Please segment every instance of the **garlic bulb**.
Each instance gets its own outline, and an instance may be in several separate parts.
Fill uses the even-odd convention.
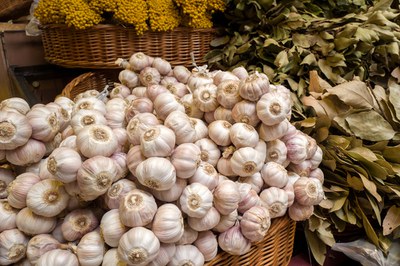
[[[35,265],[41,256],[47,252],[55,249],[60,248],[61,244],[51,235],[47,234],[40,234],[31,238],[28,243],[27,246],[26,254],[28,259],[31,264]]]
[[[62,233],[61,227],[62,227],[63,220],[59,220],[55,228],[51,233],[51,237],[52,236],[60,243],[66,243],[67,241],[64,237]]]
[[[244,100],[235,104],[235,105],[232,109],[232,118],[236,121],[234,122],[239,122],[246,123],[254,127],[256,127],[260,121],[260,120],[257,115],[256,110],[256,103]]]
[[[288,212],[290,218],[295,221],[304,221],[310,218],[314,211],[314,206],[312,205],[307,205],[309,206],[303,205],[299,204],[301,203],[295,202],[294,202],[292,206],[289,207]]]
[[[305,135],[298,133],[285,141],[285,142],[287,149],[287,158],[293,163],[298,164],[306,160],[307,156],[307,152],[308,140],[305,136]]]
[[[237,66],[239,67],[235,67],[232,71],[232,75],[233,74],[239,78],[240,79],[246,79],[249,75],[249,74],[246,69],[242,66]]]
[[[157,212],[154,217],[152,225],[152,230],[159,240],[164,243],[173,243],[178,241],[182,236],[184,232],[184,224],[181,210],[175,205],[170,203],[167,203],[162,205],[158,208]]]
[[[30,108],[29,104],[24,99],[17,97],[11,97],[6,99],[5,99],[0,102],[0,111],[15,112],[19,113],[20,114],[25,115],[29,112]]]
[[[7,189],[8,185],[15,179],[15,175],[12,170],[6,169],[4,168],[0,168],[0,199],[7,198],[8,194]]]
[[[251,185],[251,189],[258,193],[260,192],[264,184],[264,182],[261,176],[261,173],[257,172],[251,176],[245,177],[239,177],[238,182],[242,183],[246,183]]]
[[[37,183],[41,180],[38,176],[32,173],[25,173],[18,175],[15,179],[15,180],[10,183],[9,184],[7,189],[8,193],[8,197],[7,198],[8,202],[11,206],[15,208],[20,209],[24,208],[26,205],[26,199],[28,192],[33,185]]]
[[[239,92],[241,97],[247,100],[255,102],[259,100],[262,96],[270,91],[270,86],[268,77],[263,73],[256,72],[251,74],[246,78],[242,80],[241,81],[239,87]]]
[[[184,232],[182,236],[176,244],[178,245],[182,245],[191,244],[197,239],[199,232],[190,227],[186,220],[184,223]]]
[[[121,221],[119,211],[118,209],[112,209],[104,214],[101,219],[100,226],[100,230],[101,234],[104,239],[105,243],[111,247],[118,247],[119,240],[122,236],[124,233],[128,231],[128,229]]]
[[[55,228],[57,221],[56,217],[46,217],[35,214],[30,209],[26,207],[18,212],[16,219],[16,224],[18,229],[28,235],[33,235],[50,233]]]
[[[77,173],[77,181],[81,192],[80,196],[83,200],[88,201],[96,199],[99,196],[104,194],[109,188],[114,181],[118,174],[118,169],[113,159],[107,157],[101,156],[95,156],[84,161],[81,166]]]
[[[176,248],[174,255],[171,260],[167,265],[168,266],[182,266],[187,265],[196,266],[200,266],[204,265],[204,257],[202,253],[200,252],[198,248],[193,245],[177,245]]]
[[[71,113],[75,104],[72,100],[67,97],[61,96],[59,96],[55,98],[54,101],[56,103],[59,105],[69,113]]]
[[[148,266],[163,266],[167,265],[174,255],[176,250],[176,248],[175,244],[171,244],[161,243],[159,251],[156,257],[153,261],[148,264]]]
[[[128,193],[132,190],[136,188],[136,185],[131,181],[127,179],[120,179],[111,185],[106,194],[104,194],[104,200],[108,208],[113,209],[117,209],[119,208],[120,200]]]
[[[70,136],[66,138],[60,143],[59,147],[64,147],[72,149],[78,152],[79,150],[76,144],[76,137],[77,136],[74,135]]]
[[[118,146],[118,141],[114,133],[111,128],[105,125],[89,125],[84,128],[78,133],[76,141],[80,151],[84,156],[88,158],[100,155],[103,156],[110,156],[117,150]]]
[[[194,72],[192,70],[192,73],[190,77],[188,78],[187,83],[187,84],[192,92],[198,88],[205,85],[209,84],[213,84],[213,79],[208,73],[204,71]]]
[[[140,138],[143,132],[145,132],[148,128],[152,126],[159,125],[160,123],[156,116],[154,114],[148,113],[142,113],[135,115],[129,122],[126,128],[129,142],[134,145],[139,145],[140,143]]]
[[[214,111],[219,105],[219,104],[217,100],[217,86],[213,84],[207,84],[196,88],[193,93],[193,101],[194,103],[201,111],[206,112]]]
[[[139,83],[139,79],[136,73],[128,69],[123,69],[119,74],[118,78],[121,84],[127,86],[128,88],[132,88],[136,87]]]
[[[240,213],[244,213],[254,206],[257,206],[262,205],[262,202],[256,191],[255,191],[251,189],[251,185],[243,183],[241,184],[250,186],[250,188],[246,194],[241,193],[241,200],[239,203],[238,210]]]
[[[310,159],[309,161],[311,162],[311,169],[315,169],[318,168],[318,167],[322,161],[323,157],[323,152],[322,150],[318,145],[316,151],[314,154]]]
[[[77,246],[76,253],[79,261],[79,265],[84,266],[96,266],[101,264],[103,260],[103,256],[105,252],[105,246],[103,238],[100,234],[99,230],[95,230],[84,235],[79,242]]]
[[[143,156],[141,152],[140,145],[136,145],[136,146],[131,147],[127,154],[126,159],[126,163],[128,168],[131,173],[135,175],[137,166],[147,158]]]
[[[307,206],[313,205],[317,205],[323,200],[324,196],[324,192],[323,189],[322,184],[319,180],[314,178],[301,177],[294,183],[293,187],[294,187],[295,198],[298,203]]]
[[[305,161],[298,163],[300,164],[296,164],[290,163],[288,166],[288,170],[292,171],[301,176],[306,176],[307,178],[310,174],[312,166],[312,162],[309,160],[305,160]]]
[[[148,86],[146,89],[146,93],[148,98],[153,102],[154,102],[158,95],[162,94],[163,93],[169,93],[168,89],[163,85],[159,84],[155,84]]]
[[[101,100],[95,97],[90,97],[88,98],[82,98],[76,101],[72,112],[72,116],[74,116],[79,110],[83,109],[90,110],[94,110],[99,112],[104,115],[107,113],[106,107],[105,103]]]
[[[12,150],[18,147],[24,145],[28,141],[32,134],[32,128],[27,117],[19,113],[13,112],[0,111],[0,150]]]
[[[152,66],[153,67],[157,69],[161,75],[167,75],[172,69],[171,64],[166,60],[159,57],[155,57],[153,61]]]
[[[284,142],[278,139],[274,139],[276,140],[268,141],[267,144],[267,149],[266,162],[274,162],[282,165],[287,159],[287,150],[286,146]]]
[[[41,180],[48,179],[55,179],[55,176],[53,174],[52,175],[48,169],[48,157],[44,159],[43,158],[40,162],[39,169],[39,176]]]
[[[268,209],[270,214],[271,219],[272,218],[280,217],[284,215],[285,215],[286,211],[288,207],[288,195],[285,191],[285,190],[275,187],[271,187],[266,189],[265,189],[260,193],[260,197],[263,202]]]
[[[197,135],[193,122],[189,116],[185,113],[181,111],[172,111],[166,118],[163,124],[173,130],[176,136],[176,144],[178,145],[184,143],[192,143],[196,141]]]
[[[129,192],[121,199],[119,208],[120,218],[123,225],[131,227],[144,226],[150,223],[156,213],[157,209],[157,205],[154,198],[150,193],[143,191],[139,189],[134,189]]]
[[[251,242],[243,236],[243,235],[240,230],[240,225],[241,224],[237,223],[236,224],[226,231],[222,233],[218,236],[218,243],[222,250],[232,255],[242,255],[246,253],[250,250],[251,246]]]
[[[14,266],[32,266],[32,265],[27,258],[25,258],[21,260],[16,263],[14,263]]]
[[[219,175],[215,168],[210,164],[206,162],[201,162],[198,167],[196,171],[193,175],[189,180],[189,183],[199,183],[205,186],[210,190],[212,190],[218,185],[219,179]]]
[[[210,123],[208,128],[209,130],[209,135],[210,139],[214,141],[217,145],[223,146],[227,146],[231,144],[230,133],[230,129],[233,125],[228,122],[223,120],[217,120],[211,123]]]
[[[62,224],[61,228],[64,238],[68,241],[74,241],[80,239],[81,237],[97,228],[99,224],[99,222],[93,211],[89,209],[77,209],[72,211],[66,215]]]
[[[216,120],[214,116],[214,112],[216,111],[210,111],[212,112],[207,112],[203,114],[203,117],[205,121],[209,124],[210,124],[214,121]]]
[[[40,215],[46,217],[51,217],[55,216],[59,214],[68,206],[69,196],[65,190],[63,184],[59,181],[51,179],[45,179],[35,184],[29,189],[26,200],[27,205],[35,214]]]
[[[203,231],[205,232],[200,232],[198,237],[194,244],[199,250],[203,255],[205,261],[209,261],[216,257],[216,256],[218,252],[218,243],[216,235],[212,234],[214,233],[210,231]]]
[[[107,125],[107,120],[103,114],[96,110],[91,110],[81,109],[74,114],[71,119],[70,125],[71,125],[75,134],[77,135],[84,127],[95,124]]]
[[[131,56],[129,59],[130,68],[135,71],[140,71],[146,67],[150,66],[151,64],[151,62],[150,57],[142,52],[137,52],[132,55]]]
[[[183,83],[178,82],[175,80],[176,81],[172,83],[168,83],[164,84],[169,91],[176,96],[180,98],[189,93],[189,91],[187,85]],[[167,78],[174,79],[173,77],[165,77],[164,80],[164,82]],[[163,80],[161,82],[163,85]]]
[[[167,190],[171,188],[175,184],[176,178],[176,172],[174,167],[171,162],[167,159],[160,157],[151,157],[138,164],[136,170],[135,175],[140,183],[143,185],[156,190]]]
[[[217,88],[217,100],[220,105],[228,109],[232,109],[236,103],[241,102],[242,98],[239,93],[239,87],[240,81],[236,80],[227,80],[220,83]]]
[[[119,242],[118,249],[118,255],[120,260],[130,265],[144,266],[151,262],[154,258],[155,259],[160,248],[160,242],[152,231],[142,227],[136,227],[131,229],[122,236]]]
[[[173,72],[174,76],[178,81],[183,83],[187,83],[190,76],[191,76],[191,72],[184,66],[180,65],[173,67]]]
[[[147,87],[145,86],[140,86],[133,88],[131,92],[132,95],[137,97],[134,99],[139,98],[147,98],[148,94],[147,96]]]
[[[181,97],[180,100],[185,109],[185,112],[189,117],[201,119],[203,116],[204,112],[203,112],[194,104],[193,99],[193,95],[189,93]]]
[[[51,174],[64,183],[68,183],[76,180],[76,176],[78,171],[82,164],[82,160],[80,154],[72,148],[63,147],[59,147],[54,150],[50,155],[47,160],[47,169]]]
[[[226,231],[230,228],[233,227],[238,220],[239,218],[237,209],[227,215],[221,215],[219,223],[212,229],[215,231],[221,233]]]
[[[44,107],[36,107],[31,109],[26,115],[32,128],[32,138],[46,142],[52,140],[59,131],[60,129],[60,124],[57,117],[56,113],[52,111],[48,108],[43,106]]]
[[[323,171],[319,168],[315,168],[317,169],[313,169],[310,173],[309,176],[310,178],[314,178],[318,179],[323,185],[324,179],[324,175]]]
[[[0,200],[0,232],[7,230],[16,228],[16,218],[18,211],[19,210],[15,209],[8,204],[7,200]]]
[[[176,141],[174,132],[169,128],[163,125],[157,125],[149,128],[141,135],[140,141],[140,145],[142,154],[146,157],[165,157],[169,156],[172,152],[175,146],[175,141]]]
[[[263,240],[269,229],[271,225],[271,220],[268,209],[264,207],[260,206],[255,206],[250,209],[244,213],[240,222],[240,228],[243,235],[252,242],[258,242]]]
[[[229,177],[236,177],[237,175],[237,174],[233,172],[231,165],[231,156],[227,156],[229,157],[222,157],[218,160],[217,167],[218,172],[223,175]]]
[[[62,141],[62,137],[61,133],[57,133],[55,137],[51,141],[47,142],[44,142],[46,148],[46,152],[45,156],[46,156],[50,155],[53,150],[59,146]]]
[[[117,248],[112,248],[108,250],[107,251],[104,255],[102,264],[100,265],[105,266],[126,266],[126,263],[123,262],[119,259],[118,252]]]
[[[211,163],[210,164],[215,167],[217,165],[218,161],[221,156],[221,153],[218,147],[211,139],[207,138],[203,138],[203,139],[198,140],[194,143],[200,148],[201,152],[201,153],[200,157],[203,162]]]
[[[257,115],[263,123],[270,126],[278,124],[287,118],[290,113],[291,109],[291,105],[289,101],[280,94],[274,91],[264,94],[261,98],[257,103]]]
[[[230,160],[231,162],[231,167],[233,172],[240,176],[250,176],[260,171],[264,164],[264,162],[261,157],[259,152],[253,148],[249,147],[244,147],[236,150],[233,154]]]
[[[213,195],[209,189],[205,186],[199,183],[192,183],[184,189],[180,198],[180,204],[182,211],[186,213],[188,216],[192,217],[201,218],[205,216],[208,211],[209,211],[213,204]]]
[[[142,84],[147,87],[148,86],[154,84],[159,84],[161,79],[161,77],[160,73],[156,68],[152,67],[146,67],[140,71],[139,79],[140,79],[141,84]]]
[[[44,156],[46,152],[46,148],[44,143],[40,141],[33,139],[29,139],[25,144],[13,150],[5,150],[6,160],[14,165],[23,166],[39,162]]]
[[[72,111],[67,111],[69,110],[65,109],[56,103],[55,102],[51,102],[45,105],[50,111],[57,113],[56,114],[57,118],[60,125],[60,130],[63,130],[68,126],[71,119],[71,117]]]
[[[156,113],[158,118],[162,120],[166,120],[166,119],[169,115],[170,114],[175,111],[179,111],[183,113],[185,113],[185,107],[182,105],[177,97],[171,93],[163,93],[159,95],[158,95],[154,101],[154,109]]]
[[[200,232],[201,231],[205,231],[210,230],[216,226],[217,226],[220,221],[221,216],[217,209],[215,207],[211,207],[208,211],[203,217],[199,218],[191,217],[189,216],[187,219],[189,226],[195,230]]]
[[[213,113],[215,121],[216,120],[225,120],[232,124],[236,123],[235,122],[232,116],[232,111],[231,109],[227,109],[221,106],[219,106]]]
[[[285,187],[288,181],[288,177],[287,170],[281,165],[277,163],[273,162],[269,162],[265,164],[264,165],[261,170],[261,175],[266,185],[270,186],[271,187],[276,187],[281,188]]]
[[[129,106],[126,108],[125,115],[125,119],[128,121],[136,115],[136,114],[141,113],[152,113],[154,108],[153,103],[151,100],[145,97],[138,97],[130,102]]]
[[[110,96],[110,99],[118,98],[122,98],[123,99],[130,95],[131,91],[127,86],[120,84],[118,84],[112,89],[109,96]]]
[[[26,251],[26,247],[28,242],[28,238],[20,231],[17,229],[12,229],[10,230],[6,230],[0,233],[0,265],[10,265],[17,262],[25,257]]]
[[[69,137],[72,136],[74,136],[74,132],[71,125],[68,125],[61,133],[62,140],[64,140]]]
[[[162,191],[151,189],[151,194],[157,199],[166,202],[173,202],[177,200],[178,200],[181,195],[187,184],[187,180],[185,179],[177,178],[175,184],[168,190],[164,190]]]
[[[125,128],[115,128],[113,129],[112,129],[115,136],[117,140],[118,144],[118,146],[117,151],[122,152],[124,152],[129,149],[129,145],[127,132]]]
[[[50,265],[55,266],[75,266],[79,265],[78,258],[71,251],[59,249],[56,249],[49,251],[42,255],[39,259],[36,264],[36,266],[46,266]]]
[[[189,178],[194,175],[200,162],[200,157],[201,153],[200,148],[196,145],[192,143],[184,143],[177,146],[171,155],[170,160],[176,171],[176,175],[180,178],[185,178],[183,179]]]
[[[244,123],[234,123],[230,129],[230,138],[232,142],[235,146],[236,148],[249,147],[254,147],[258,144],[259,140],[259,136],[257,132],[254,127],[248,124]]]
[[[206,138],[208,135],[208,128],[206,124],[203,120],[195,118],[190,118],[191,123],[193,126],[195,130],[196,135],[195,140],[194,142],[201,139]]]
[[[261,124],[258,131],[259,133],[260,139],[261,139],[267,142],[277,140],[275,139],[280,139],[284,136],[289,132],[289,128],[292,126],[289,121],[286,119],[281,122],[277,124],[270,126],[267,125],[262,123]]]

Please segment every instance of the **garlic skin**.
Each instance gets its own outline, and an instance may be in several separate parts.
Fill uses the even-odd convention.
[[[280,139],[287,134],[292,126],[288,120],[284,119],[282,122],[269,126],[263,123],[261,123],[258,130],[260,138],[261,139],[267,142],[277,140],[275,139]]]
[[[178,245],[182,245],[191,244],[197,239],[199,232],[190,227],[186,220],[184,223],[184,232],[182,236],[176,244]]]
[[[163,124],[173,130],[176,136],[176,144],[179,145],[185,143],[192,143],[196,141],[197,135],[193,122],[190,117],[183,112],[179,111],[172,111],[166,118]]]
[[[155,57],[152,64],[152,67],[156,68],[159,72],[160,74],[165,76],[166,75],[172,70],[171,64],[166,60],[159,57]]]
[[[140,113],[136,115],[129,121],[129,122],[126,128],[129,142],[133,145],[139,145],[140,143],[140,138],[143,133],[144,132],[150,127],[161,124],[157,118],[154,114],[148,113]]]
[[[95,230],[84,235],[79,242],[76,253],[79,261],[79,265],[84,266],[96,266],[101,264],[103,260],[103,256],[105,252],[105,246],[104,241],[101,236],[99,230]]]
[[[57,114],[49,109],[50,108],[39,106],[41,107],[35,107],[30,110],[26,115],[32,128],[32,138],[46,142],[52,140],[59,131],[60,129],[60,124],[57,117]]]
[[[124,225],[122,223],[120,218],[119,211],[118,209],[113,209],[105,213],[101,219],[100,226],[100,230],[101,234],[104,239],[105,243],[111,247],[115,247],[114,248],[118,247],[119,240],[122,236],[124,233],[128,231],[128,228]]]
[[[1,168],[0,169],[0,199],[2,199],[7,198],[8,194],[7,189],[8,185],[15,179],[15,175],[12,170]]]
[[[169,93],[163,93],[157,96],[155,100],[154,101],[154,108],[159,119],[164,120],[173,112],[178,111],[184,113],[185,113],[185,107],[180,102],[177,96],[173,95],[174,94],[167,92]]]
[[[47,170],[54,176],[59,180],[64,183],[69,183],[75,181],[77,173],[82,164],[82,160],[80,154],[75,150],[71,148],[63,147],[59,147],[54,150],[50,155],[47,160]]]
[[[6,150],[5,152],[6,160],[14,165],[23,166],[39,162],[44,156],[46,152],[46,148],[44,143],[40,141],[33,139],[29,139],[25,144],[13,150]]]
[[[274,218],[284,216],[288,207],[288,195],[285,190],[275,187],[271,187],[266,189],[265,189],[260,193],[260,197],[263,202],[264,206],[268,208],[270,215],[271,219]]]
[[[226,157],[228,158],[222,157],[218,160],[217,167],[218,172],[223,175],[229,177],[236,177],[237,175],[237,174],[233,172],[231,165],[231,156]]]
[[[215,121],[216,121],[215,117],[214,116],[214,112],[216,111],[211,111],[213,112],[207,112],[203,114],[203,117],[205,121],[209,124],[210,124]]]
[[[239,177],[238,182],[241,183],[251,184],[251,189],[255,191],[257,194],[260,193],[261,190],[264,185],[264,182],[262,178],[261,173],[257,172],[251,176],[245,177]]]
[[[194,103],[201,111],[206,112],[214,111],[219,105],[218,101],[217,100],[217,86],[211,83],[210,84],[206,84],[198,87],[194,90],[193,95],[193,101]]]
[[[147,87],[145,86],[138,86],[134,88],[133,88],[131,92],[131,94],[137,98],[146,98],[148,97],[147,92]]]
[[[196,145],[192,143],[184,143],[177,146],[171,155],[170,160],[176,171],[176,175],[180,178],[184,178],[185,179],[189,178],[194,175],[201,160],[200,161],[201,152],[200,148]]]
[[[307,152],[308,140],[303,134],[298,133],[296,134],[285,141],[285,144],[287,148],[287,159],[291,161],[292,163],[297,164],[298,164],[306,160],[307,156]]]
[[[200,218],[204,217],[213,205],[213,195],[211,191],[205,186],[199,183],[192,183],[184,189],[180,198],[180,204],[182,211],[186,213],[190,217]]]
[[[119,98],[125,99],[129,94],[130,96],[131,91],[128,87],[121,84],[116,84],[115,82],[115,86],[111,91],[109,97],[110,95],[110,99]]]
[[[216,235],[211,231],[203,231],[205,232],[200,232],[198,237],[194,244],[199,250],[203,255],[205,261],[209,261],[216,257],[216,256],[218,252],[218,243]]]
[[[251,246],[251,242],[243,236],[243,235],[240,230],[240,225],[241,224],[237,223],[236,224],[226,231],[222,233],[218,236],[218,243],[222,250],[232,255],[242,255],[246,253],[250,250]]]
[[[135,175],[140,183],[143,185],[156,190],[167,190],[171,188],[175,184],[176,178],[176,171],[174,167],[171,162],[167,159],[160,157],[151,157],[138,164],[137,169],[136,167]]]
[[[7,189],[8,193],[7,199],[9,204],[13,207],[19,209],[26,207],[26,199],[28,192],[33,185],[37,183],[41,180],[38,176],[32,173],[25,173],[18,175],[15,179],[15,180],[10,183],[9,184]]]
[[[121,198],[122,198],[132,190],[136,188],[136,185],[131,181],[127,179],[120,179],[111,185],[106,194],[104,194],[104,201],[109,209],[118,209],[119,207]]]
[[[214,84],[218,86],[219,85],[223,82],[225,81],[232,80],[239,81],[239,78],[232,73],[228,71],[216,71],[215,75],[213,76]]]
[[[12,150],[18,147],[24,145],[28,141],[32,134],[32,128],[27,117],[19,113],[13,112],[0,111],[0,132],[2,137],[0,139],[0,150]]]
[[[131,69],[135,71],[140,71],[146,67],[150,66],[152,63],[150,57],[142,52],[135,52],[129,59],[129,64]]]
[[[304,221],[310,218],[314,211],[314,206],[312,205],[307,206],[299,204],[298,202],[294,202],[292,206],[289,207],[288,211],[289,217],[295,221]]]
[[[280,94],[275,91],[273,91],[263,95],[259,101],[258,101],[256,106],[257,110],[257,115],[263,123],[269,126],[273,125],[278,124],[284,120],[288,117],[291,111],[291,105],[289,101]]]
[[[189,93],[181,97],[180,100],[185,109],[185,112],[189,117],[196,118],[200,119],[203,118],[204,112],[203,112],[194,104],[193,99],[193,95]]]
[[[324,181],[324,174],[322,170],[319,168],[315,168],[317,169],[314,169],[310,172],[309,177],[311,178],[315,178],[319,180],[323,185]]]
[[[46,156],[50,155],[53,150],[59,146],[62,140],[62,136],[61,133],[57,133],[55,137],[51,141],[47,142],[44,143],[46,148],[46,152],[45,156]]]
[[[29,241],[27,245],[27,247],[26,254],[28,259],[31,264],[35,265],[41,256],[47,252],[55,249],[60,248],[61,244],[51,235],[47,234],[38,234],[40,235],[33,236]]]
[[[267,142],[267,152],[265,162],[274,162],[283,165],[284,163],[287,159],[287,150],[286,146],[284,142],[278,139],[275,139],[275,140]]]
[[[239,189],[236,183],[230,180],[223,180],[225,181],[220,181],[218,185],[215,189],[213,193],[214,195],[214,205],[217,210],[223,215],[227,215],[236,209],[237,209],[238,205],[240,201],[240,196]]]
[[[213,113],[215,121],[216,120],[225,120],[232,124],[236,123],[232,117],[232,111],[231,109],[227,109],[221,106],[219,106]]]
[[[171,93],[180,98],[188,94],[189,92],[187,85],[183,83],[177,82],[175,78],[171,77],[166,77],[165,76],[164,81],[168,78],[173,78],[174,80],[174,82],[169,83],[165,84],[166,87]],[[163,85],[163,80],[161,82]]]
[[[74,116],[78,111],[82,109],[91,110],[95,110],[99,112],[104,115],[107,113],[106,107],[104,102],[101,100],[95,97],[92,96],[87,98],[82,98],[76,101],[74,107],[73,106],[72,116]],[[99,93],[97,90],[96,93]]]
[[[210,164],[206,162],[201,162],[193,176],[189,178],[189,183],[199,183],[207,187],[210,191],[214,189],[218,184],[219,180],[219,175],[215,168]]]
[[[74,255],[71,251],[59,249],[55,249],[50,251],[49,251],[42,255],[37,262],[36,266],[46,266],[50,265],[55,266],[75,266],[79,265],[78,259],[76,255]]]
[[[248,124],[244,123],[234,123],[230,129],[230,138],[232,142],[235,146],[237,148],[247,147],[251,147],[253,148],[258,144],[259,140],[259,136],[257,132],[254,127]]]
[[[146,86],[146,87],[153,84],[159,84],[161,80],[161,76],[159,71],[156,68],[152,67],[145,67],[145,68],[141,70],[139,75],[139,79],[142,85]]]
[[[32,186],[28,192],[26,200],[28,206],[35,214],[40,215],[46,217],[51,217],[55,216],[59,214],[67,207],[68,203],[70,197],[65,190],[62,182],[56,180],[50,179],[46,179],[39,182]]]
[[[187,185],[187,180],[185,179],[177,178],[175,184],[168,190],[164,190],[162,191],[151,189],[151,194],[157,199],[161,201],[168,202],[172,202],[177,201],[180,197],[183,191]]]
[[[247,194],[242,194],[241,197],[241,201],[239,202],[238,211],[243,214],[251,208],[255,206],[259,206],[262,205],[262,202],[256,191],[250,189]],[[245,185],[249,185],[251,189],[251,185],[247,184]]]
[[[298,164],[289,163],[291,164],[288,165],[288,170],[292,171],[301,176],[306,176],[307,178],[310,174],[312,166],[312,162],[310,160],[306,160]]]
[[[175,253],[171,260],[167,265],[168,266],[187,265],[196,266],[200,266],[204,265],[204,257],[202,253],[198,250],[198,248],[193,245],[178,245],[177,244]]]
[[[211,230],[221,233],[226,231],[230,228],[234,226],[237,221],[238,221],[239,217],[237,209],[227,215],[221,215],[219,223]]]
[[[175,141],[176,141],[174,132],[169,128],[163,125],[157,125],[147,129],[141,136],[140,141],[140,145],[142,154],[146,157],[165,157],[169,156],[172,152],[175,146]]]
[[[27,207],[18,212],[16,219],[16,224],[18,229],[22,232],[28,235],[33,235],[50,233],[55,227],[57,223],[56,217],[48,217],[40,216],[34,213]]]
[[[190,120],[195,130],[195,141],[205,138],[208,136],[208,127],[204,121],[200,119],[195,118],[191,118]]]
[[[126,159],[126,163],[128,168],[130,172],[134,175],[136,174],[136,169],[139,164],[145,160],[146,160],[146,157],[143,156],[141,152],[140,145],[136,145],[136,146],[131,147],[127,154]]]
[[[123,69],[119,74],[118,78],[121,84],[126,86],[131,89],[135,87],[139,84],[139,79],[136,73],[128,69]]]
[[[217,209],[215,207],[211,207],[207,213],[202,218],[188,217],[188,223],[190,227],[197,231],[205,231],[210,230],[216,226],[217,226],[220,221],[221,216]]]
[[[15,97],[11,97],[6,99],[5,99],[0,102],[0,111],[15,112],[19,113],[20,114],[25,115],[29,112],[30,108],[29,104],[23,98]]]
[[[240,222],[240,228],[243,235],[252,242],[258,242],[263,240],[269,229],[271,225],[271,220],[268,209],[264,207],[260,206],[254,206],[244,213]]]
[[[118,252],[117,248],[112,248],[108,250],[107,251],[104,255],[102,265],[103,266],[126,266],[126,263],[125,263],[121,261],[120,260],[118,256]]]
[[[205,71],[200,71],[196,72],[192,71],[192,73],[190,77],[188,78],[187,83],[187,84],[192,92],[195,90],[199,87],[209,84],[213,84],[213,79],[210,74]]]
[[[200,149],[201,152],[200,157],[201,160],[210,164],[215,167],[217,165],[218,161],[221,156],[221,152],[216,144],[211,139],[207,138],[202,138],[204,139],[197,140],[195,143]]]
[[[110,156],[117,150],[118,146],[118,141],[114,133],[111,128],[105,125],[90,125],[85,127],[78,133],[76,141],[78,147],[80,151],[85,157],[89,158],[100,155],[106,157]]]
[[[260,120],[257,115],[256,110],[256,103],[244,100],[235,104],[235,105],[232,109],[232,118],[236,121],[234,122],[239,122],[246,123],[254,127],[256,127],[260,121]]]
[[[157,211],[157,205],[153,196],[149,193],[145,191],[138,189],[134,189],[129,192],[121,199],[119,208],[120,218],[122,224],[129,227],[133,227],[144,226],[150,223],[155,215]]]
[[[264,164],[264,162],[258,151],[253,148],[249,147],[244,147],[236,150],[233,154],[230,160],[232,169],[234,173],[240,176],[250,176],[261,170]]]
[[[139,97],[137,98],[132,100],[127,108],[126,107],[125,113],[125,117],[127,121],[128,121],[136,115],[136,114],[141,113],[152,113],[154,108],[153,103],[151,100],[145,97]]]
[[[59,96],[54,99],[54,102],[61,106],[63,108],[70,113],[72,112],[73,107],[75,104],[72,100],[67,97],[61,96]]]
[[[56,179],[56,178],[53,174],[52,175],[48,169],[47,164],[48,166],[48,157],[45,158],[40,161],[39,170],[39,176],[41,180],[48,179]]]
[[[136,227],[131,229],[122,236],[119,242],[118,249],[118,256],[122,262],[124,262],[130,265],[144,266],[151,262],[154,258],[155,259],[160,248],[160,242],[157,238],[153,232],[148,229],[141,227]]]
[[[77,135],[84,127],[95,124],[99,125],[107,125],[107,120],[103,114],[100,111],[94,110],[80,109],[82,110],[79,110],[72,116],[70,124],[75,134]]]
[[[63,222],[63,220],[59,220],[55,228],[51,233],[51,236],[55,239],[60,243],[66,243],[67,241],[64,237],[62,233],[61,227]]]
[[[300,204],[307,206],[313,205],[317,205],[322,201],[324,197],[324,193],[323,189],[322,184],[319,180],[314,178],[300,177],[293,185],[295,196],[296,201]]]
[[[266,185],[273,187],[281,188],[285,187],[288,181],[288,177],[287,170],[281,165],[277,163],[273,162],[269,162],[265,164],[264,165],[261,170],[261,175]]]
[[[215,144],[222,146],[227,146],[231,144],[230,133],[230,129],[232,126],[232,124],[224,120],[216,120],[209,124],[208,128],[209,132],[209,138],[215,142]]]
[[[184,224],[181,210],[175,205],[170,203],[167,203],[162,205],[158,208],[157,212],[154,217],[152,225],[152,230],[159,240],[164,243],[172,243],[176,242],[183,236],[184,230]]]
[[[183,83],[187,83],[190,76],[191,76],[191,72],[184,66],[180,65],[178,65],[173,68],[173,72],[174,76],[178,81]]]
[[[25,257],[26,251],[26,247],[28,242],[28,238],[20,231],[17,229],[9,229],[11,230],[6,230],[0,233],[0,265],[10,265],[17,262]]]
[[[270,91],[270,85],[268,77],[263,73],[255,72],[240,81],[239,90],[240,96],[245,99],[251,101],[255,102],[259,100],[262,96]]]
[[[158,253],[154,260],[147,265],[150,266],[163,266],[167,265],[174,255],[176,251],[176,245],[174,244],[170,244],[162,243],[161,242],[159,251]]]
[[[318,167],[322,161],[323,157],[323,153],[322,149],[318,146],[315,153],[314,154],[310,159],[311,165],[311,169],[315,169],[318,168]]]
[[[0,232],[16,228],[16,217],[18,213],[18,210],[13,208],[8,204],[7,200],[0,200]]]
[[[217,100],[219,104],[225,108],[230,109],[232,109],[236,103],[241,102],[242,98],[239,93],[239,87],[240,81],[238,80],[225,80],[218,84],[217,91]]]
[[[92,210],[86,209],[77,209],[72,211],[66,215],[62,224],[61,228],[64,238],[68,241],[74,241],[80,239],[81,237],[97,228],[99,224],[99,222]]]
[[[153,102],[154,102],[158,95],[162,94],[163,93],[169,93],[169,91],[164,85],[158,84],[152,84],[146,88],[146,93],[148,98]]]
[[[249,75],[249,74],[246,69],[242,66],[237,66],[239,67],[235,67],[232,71],[232,75],[233,74],[239,78],[240,79],[246,79]]]

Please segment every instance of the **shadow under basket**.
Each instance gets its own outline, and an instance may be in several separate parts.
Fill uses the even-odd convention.
[[[188,67],[192,66],[192,61],[190,53],[193,52],[197,64],[201,65],[207,62],[203,59],[210,49],[210,43],[217,31],[216,29],[197,29],[181,27],[168,32],[156,32],[148,31],[141,35],[137,35],[134,29],[117,25],[101,24],[82,30],[71,28],[65,25],[55,24],[41,26],[42,32],[42,38],[45,55],[45,59],[50,63],[66,67],[100,69],[120,68],[115,63],[117,58],[129,59],[131,55],[137,52],[141,52],[153,57],[160,57],[170,62],[172,66],[181,65]]]

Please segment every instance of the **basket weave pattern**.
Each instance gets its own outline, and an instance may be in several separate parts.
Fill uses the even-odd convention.
[[[103,69],[118,68],[114,63],[117,58],[123,58],[128,59],[134,52],[143,52],[149,56],[160,57],[170,62],[172,66],[179,65],[183,65],[190,67],[192,63],[190,53],[193,52],[195,57],[196,62],[200,65],[205,63],[204,57],[210,49],[210,43],[214,36],[216,31],[215,29],[204,29],[178,28],[172,31],[166,32],[154,32],[148,31],[139,37],[133,29],[115,25],[97,25],[91,28],[83,30],[78,30],[62,25],[46,25],[42,27],[42,38],[45,54],[45,59],[51,63],[66,67],[73,67]]]

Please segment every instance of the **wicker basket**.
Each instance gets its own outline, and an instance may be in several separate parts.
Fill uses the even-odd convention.
[[[25,15],[28,15],[30,6],[33,1],[31,0],[0,0],[0,19],[4,21],[7,20],[11,19],[15,19]]]
[[[183,65],[190,67],[192,63],[190,53],[193,52],[195,57],[196,62],[200,65],[205,63],[204,57],[210,49],[210,43],[215,35],[216,29],[202,29],[180,28],[167,32],[154,32],[148,31],[139,37],[133,29],[115,25],[97,25],[91,28],[83,30],[78,30],[62,25],[53,25],[46,25],[42,27],[42,38],[45,54],[45,59],[51,63],[66,67],[104,69],[117,68],[114,62],[118,58],[123,58],[128,59],[134,52],[143,52],[149,56],[160,57],[170,62],[173,66],[178,65]]]

